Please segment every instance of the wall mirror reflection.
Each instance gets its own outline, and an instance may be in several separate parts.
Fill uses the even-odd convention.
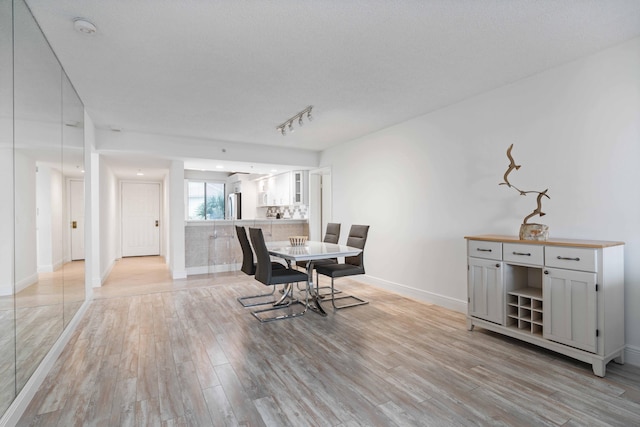
[[[0,0],[0,192],[3,196],[3,200],[0,204],[0,258],[0,414],[5,412],[15,397],[15,350],[14,317],[13,269],[14,259],[13,228],[13,201],[14,197],[13,184],[13,62],[12,5],[10,0]]]
[[[13,246],[14,260],[14,276],[13,283],[15,314],[15,392],[19,393],[85,299],[83,226],[84,208],[83,148],[84,144],[83,123],[84,116],[82,103],[28,9],[22,1],[14,1],[14,81],[13,190],[16,198],[13,210],[15,241]],[[0,380],[3,385],[11,381],[4,374]]]
[[[65,328],[85,300],[84,238],[85,234],[84,227],[84,111],[83,105],[68,77],[64,75],[62,86],[63,107],[62,148],[62,174],[64,178],[64,186],[65,194],[64,201],[63,238],[64,253],[63,278],[64,325]]]

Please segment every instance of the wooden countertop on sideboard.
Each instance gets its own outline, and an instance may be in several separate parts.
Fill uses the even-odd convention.
[[[546,241],[526,240],[522,240],[515,236],[491,234],[485,234],[483,235],[467,236],[463,237],[468,240],[488,241],[527,244],[551,246],[566,246],[592,248],[603,248],[624,245],[624,242],[614,241],[589,240],[558,238],[550,238]]]

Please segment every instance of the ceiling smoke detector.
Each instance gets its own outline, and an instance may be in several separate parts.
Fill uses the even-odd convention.
[[[92,35],[96,33],[97,29],[95,25],[89,21],[83,18],[75,18],[73,22],[74,22],[74,26],[75,30],[83,34]]]

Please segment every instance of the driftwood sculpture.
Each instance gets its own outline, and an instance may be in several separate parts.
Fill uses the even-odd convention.
[[[511,144],[506,153],[510,163],[503,177],[504,182],[502,182],[498,185],[506,185],[510,188],[512,188],[519,192],[519,194],[525,196],[530,193],[537,193],[537,207],[533,212],[525,217],[520,229],[520,239],[537,240],[546,240],[548,236],[548,226],[541,224],[532,224],[528,222],[532,217],[538,215],[541,217],[546,215],[542,210],[542,201],[543,197],[550,199],[550,197],[547,193],[548,189],[541,191],[528,191],[522,190],[509,182],[509,174],[514,170],[520,169],[521,165],[517,165],[511,153],[514,144]]]

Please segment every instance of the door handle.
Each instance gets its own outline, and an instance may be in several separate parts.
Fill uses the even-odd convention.
[[[77,229],[77,221],[72,221],[72,224],[71,225],[73,229]]]
[[[159,227],[159,220],[155,220],[155,227]]]

